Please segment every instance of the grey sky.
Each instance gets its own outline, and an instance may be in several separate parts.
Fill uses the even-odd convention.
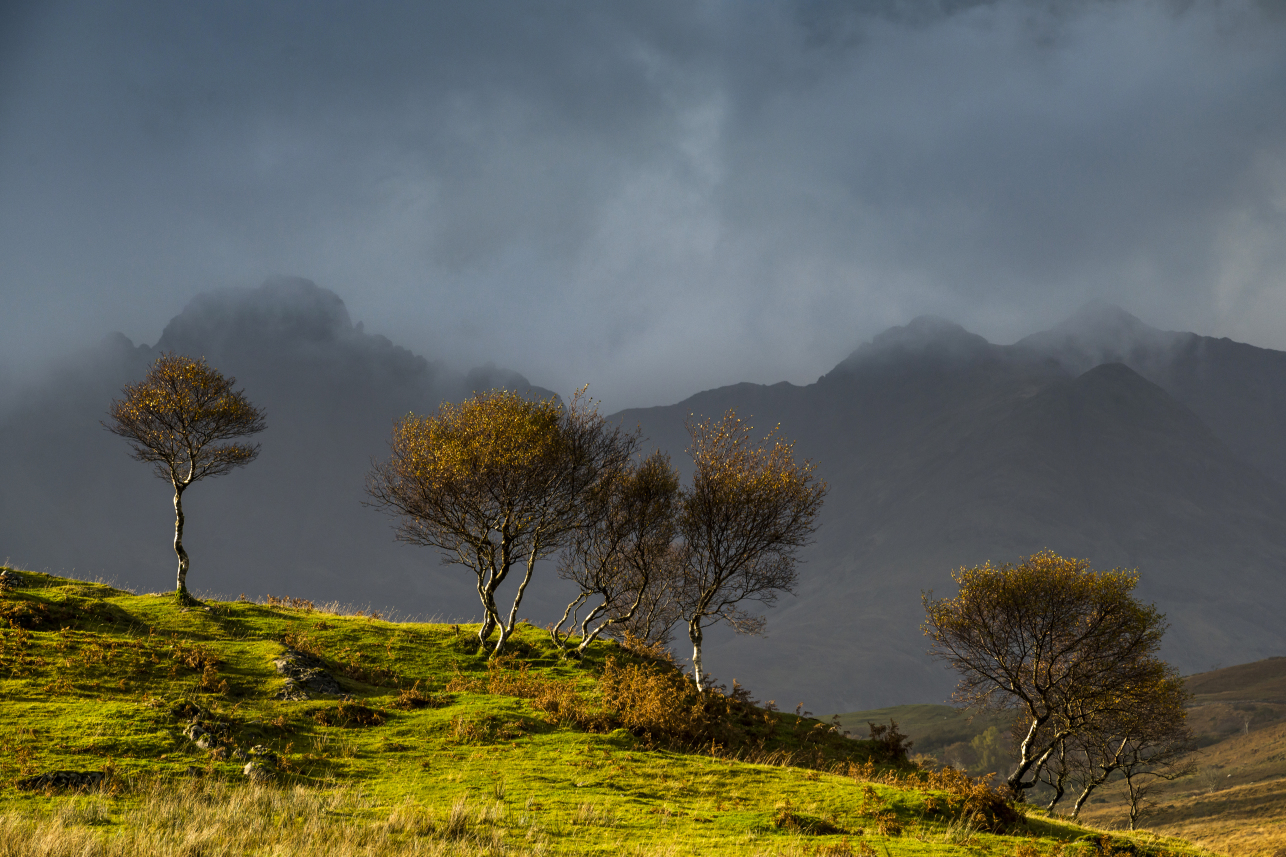
[[[1267,2],[861,2],[310,3],[8,3],[0,28],[0,363],[20,375],[62,350],[115,329],[149,344],[196,292],[295,273],[341,294],[355,320],[427,356],[465,365],[494,360],[561,392],[588,381],[609,409],[674,401],[699,389],[740,380],[811,382],[874,332],[930,311],[1001,342],[1050,325],[1094,297],[1119,303],[1151,323],[1286,349],[1286,18]]]

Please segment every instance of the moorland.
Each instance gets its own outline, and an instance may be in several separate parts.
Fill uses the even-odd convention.
[[[756,704],[742,688],[695,697],[676,666],[656,650],[633,650],[613,641],[594,644],[582,660],[565,658],[544,629],[522,623],[506,658],[488,661],[467,626],[388,621],[376,614],[291,598],[182,603],[169,594],[136,594],[100,583],[7,569],[14,584],[0,595],[0,855],[480,854],[1049,855],[1204,853],[1179,840],[1149,834],[1108,833],[1007,805],[989,785],[955,771],[910,765],[898,730],[884,729],[877,739],[848,737],[827,721]]]

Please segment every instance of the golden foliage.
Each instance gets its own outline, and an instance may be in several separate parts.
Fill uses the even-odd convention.
[[[242,391],[233,390],[235,378],[225,378],[204,360],[168,353],[157,359],[143,382],[124,386],[124,399],[112,401],[107,428],[130,442],[135,459],[156,464],[156,474],[180,488],[205,477],[222,475],[256,458],[259,446],[227,442],[260,432],[266,427],[263,413],[248,402]]]

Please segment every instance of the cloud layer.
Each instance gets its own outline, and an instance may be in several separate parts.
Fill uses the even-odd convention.
[[[588,381],[610,408],[674,401],[697,389],[735,381],[812,380],[879,329],[930,311],[1001,342],[1048,325],[1095,297],[1120,303],[1152,323],[1286,349],[1286,17],[1254,2],[1022,2],[907,4],[885,3],[293,4],[33,4],[9,7],[0,34],[0,315],[6,322],[0,361],[18,372],[112,328],[149,343],[197,291],[298,273],[338,292],[367,328],[459,366],[495,359],[560,392]]]

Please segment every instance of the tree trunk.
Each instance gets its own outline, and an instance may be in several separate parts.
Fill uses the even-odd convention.
[[[1052,814],[1055,806],[1061,801],[1065,793],[1064,791],[1063,776],[1060,775],[1053,785],[1055,793],[1051,801],[1047,804],[1046,809],[1048,813]]]
[[[497,610],[493,592],[485,589],[480,588],[480,594],[484,607],[484,617],[478,633],[479,646],[484,648],[498,624],[496,620]]]
[[[559,648],[565,648],[576,625],[576,619],[580,606],[584,604],[591,593],[581,592],[575,600],[569,603],[563,615],[557,624],[550,630],[551,638]],[[568,622],[569,615],[572,621],[565,636],[561,633],[562,626]]]
[[[504,647],[516,624],[519,607],[526,589],[532,577],[537,554],[539,547],[539,540],[535,540],[526,563],[524,578],[517,589],[507,622],[500,623],[500,635],[491,656],[496,657],[502,654]]]
[[[182,542],[185,517],[183,512],[181,497],[185,486],[176,485],[173,504],[175,511],[175,533],[173,545],[178,559],[177,580],[176,592],[180,598],[185,599],[190,598],[186,585],[186,578],[189,567],[189,559]]]
[[[1079,813],[1095,787],[1092,780],[1086,786],[1078,797],[1074,804],[1070,817],[1073,821],[1079,819]]]
[[[689,637],[694,649],[693,656],[693,665],[694,679],[698,691],[702,691],[704,678],[702,666],[702,647],[703,632],[699,615],[689,621]]]
[[[1031,757],[1032,745],[1040,727],[1050,718],[1046,717],[1033,717],[1026,735],[1020,745],[1020,760],[1017,767],[1007,779],[1006,786],[1016,801],[1022,803],[1025,799],[1025,791],[1035,786],[1041,771],[1052,754],[1057,742],[1066,738],[1067,732],[1057,735],[1054,739],[1039,756]],[[1023,777],[1029,773],[1033,775],[1031,780],[1024,782]]]
[[[1068,775],[1068,764],[1065,740],[1059,744],[1058,753],[1059,767],[1051,785],[1055,792],[1053,797],[1046,807],[1048,813],[1052,814],[1055,807],[1065,795],[1065,782]]]

